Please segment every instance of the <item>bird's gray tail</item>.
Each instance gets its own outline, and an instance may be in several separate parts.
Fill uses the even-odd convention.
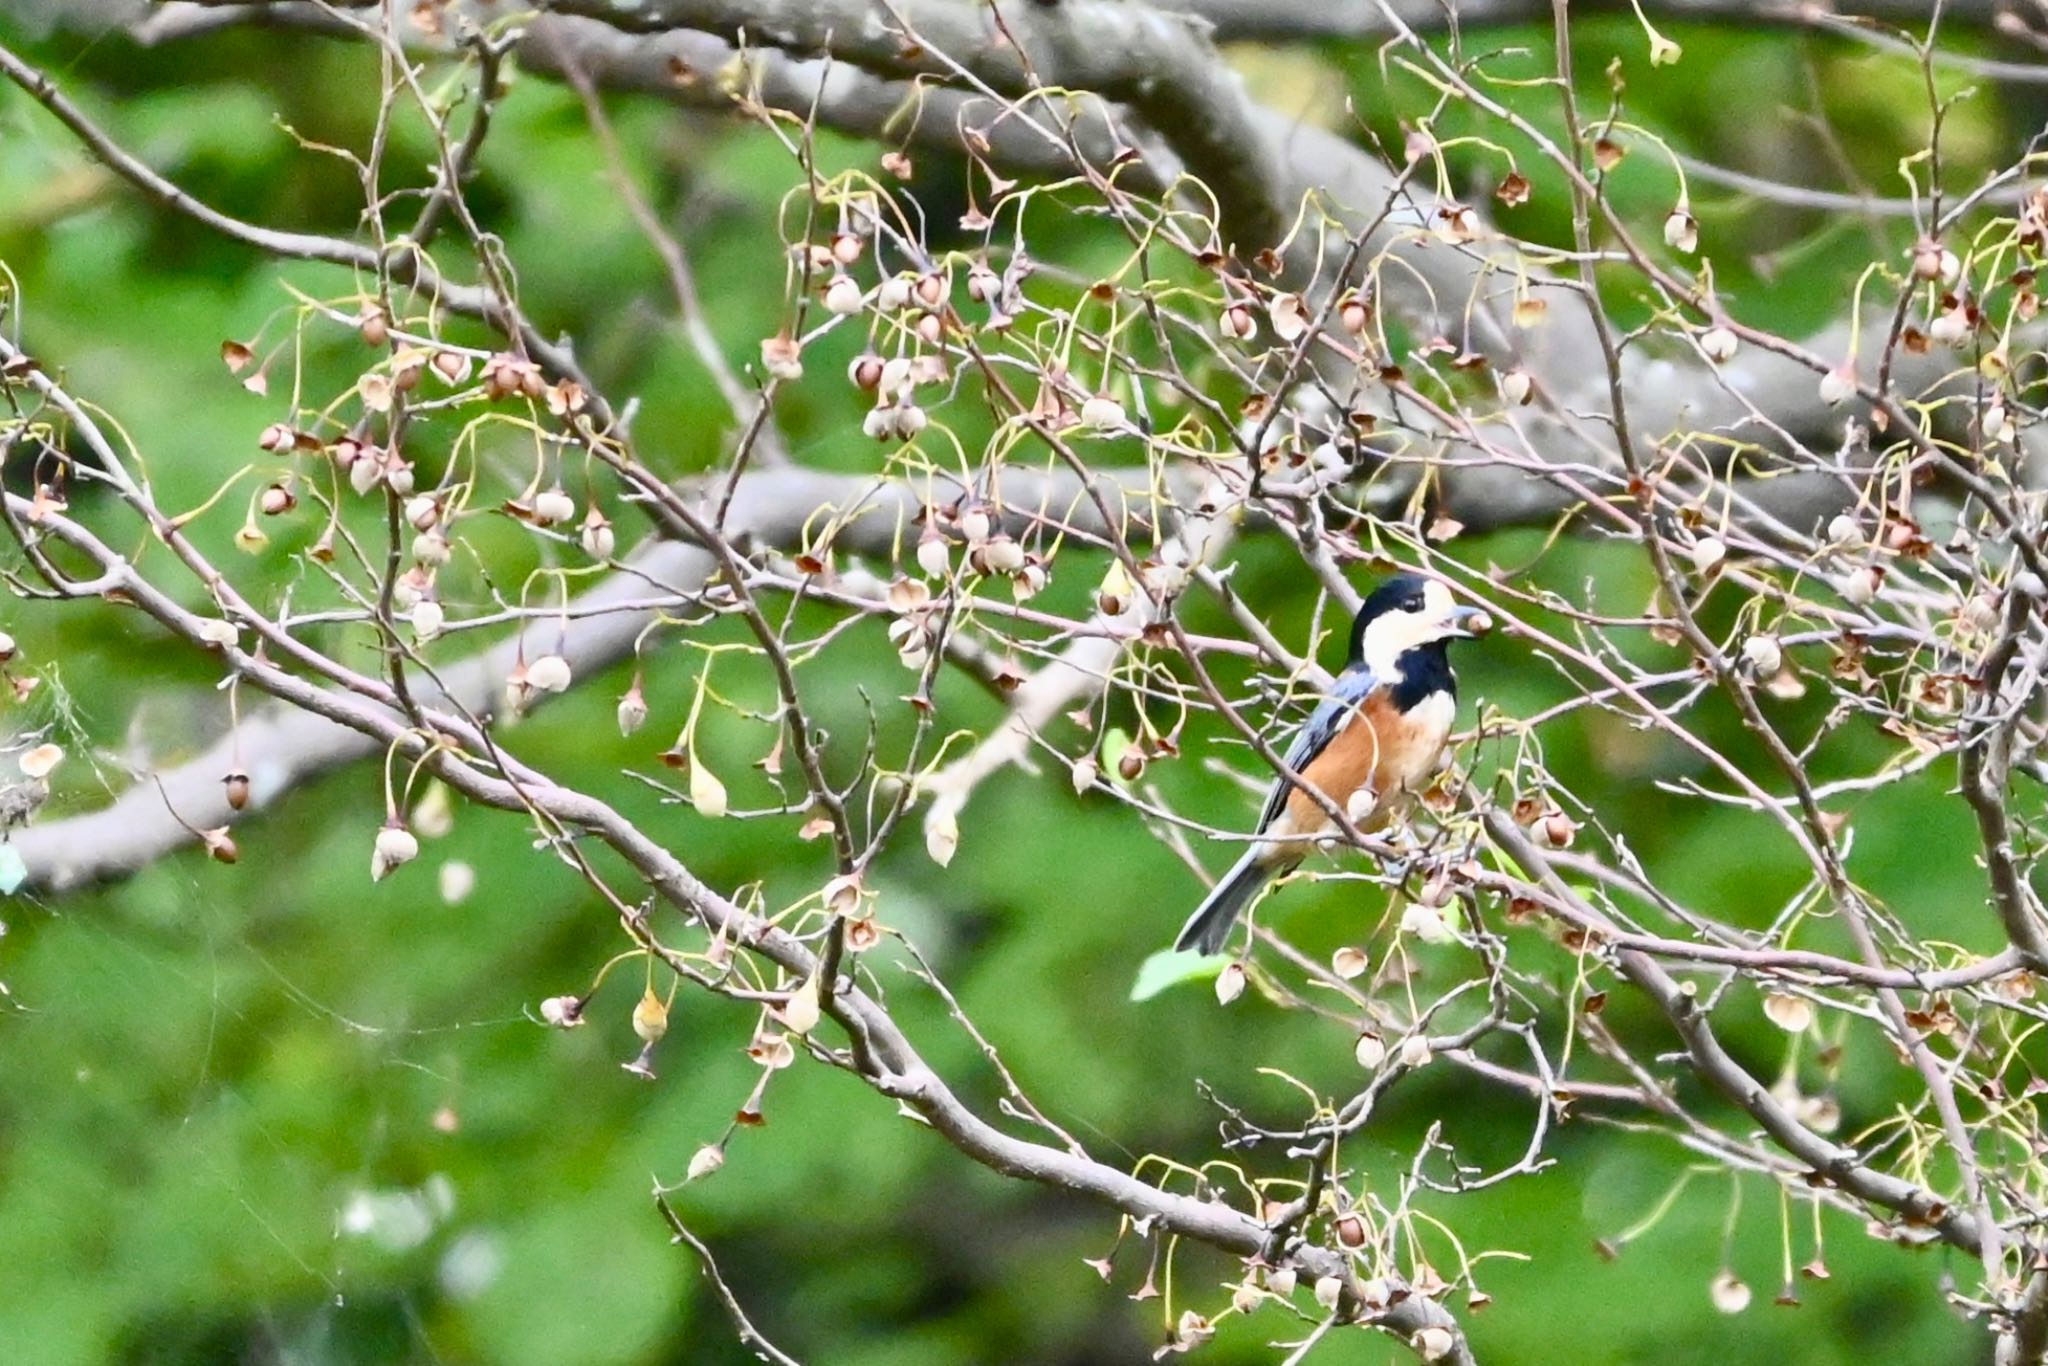
[[[1174,946],[1176,950],[1197,949],[1206,955],[1222,952],[1232,928],[1243,912],[1255,899],[1275,869],[1259,860],[1260,849],[1254,847],[1245,854],[1216,885],[1181,929]]]

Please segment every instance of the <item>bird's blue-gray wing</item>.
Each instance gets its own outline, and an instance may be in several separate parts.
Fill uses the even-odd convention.
[[[1339,731],[1353,712],[1377,686],[1376,676],[1367,668],[1355,667],[1342,672],[1334,682],[1332,689],[1295,734],[1284,756],[1288,768],[1300,775]],[[1259,833],[1265,832],[1278,816],[1294,786],[1285,775],[1276,776],[1257,827]]]

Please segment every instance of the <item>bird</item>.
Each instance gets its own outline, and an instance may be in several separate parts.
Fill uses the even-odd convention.
[[[1403,572],[1386,580],[1364,599],[1351,629],[1346,663],[1327,696],[1295,734],[1284,756],[1286,766],[1369,833],[1384,828],[1398,809],[1430,782],[1456,716],[1456,683],[1447,651],[1451,641],[1481,635],[1491,623],[1483,609],[1456,603],[1442,580]],[[1214,887],[1178,933],[1175,949],[1221,953],[1237,921],[1271,879],[1294,869],[1334,824],[1325,805],[1282,774],[1270,788],[1251,846]]]

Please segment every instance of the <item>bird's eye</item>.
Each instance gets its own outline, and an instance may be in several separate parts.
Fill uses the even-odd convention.
[[[1407,599],[1403,604],[1403,610],[1418,612],[1424,610],[1426,605],[1424,597],[1418,594]]]

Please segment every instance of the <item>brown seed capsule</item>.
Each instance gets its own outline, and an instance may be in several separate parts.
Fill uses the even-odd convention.
[[[470,359],[458,352],[443,350],[435,353],[430,363],[441,381],[452,386],[467,378],[470,370]]]
[[[223,780],[227,802],[232,809],[239,812],[246,809],[250,794],[250,777],[245,771],[235,770],[226,774]]]
[[[201,838],[210,857],[221,863],[232,865],[238,861],[239,849],[226,826],[201,832]]]
[[[850,381],[859,389],[865,392],[875,392],[883,379],[884,363],[881,358],[870,352],[861,354],[850,363],[848,374]]]
[[[1339,308],[1339,321],[1344,330],[1355,336],[1363,335],[1369,327],[1372,315],[1370,306],[1360,294],[1352,293],[1345,297]]]

